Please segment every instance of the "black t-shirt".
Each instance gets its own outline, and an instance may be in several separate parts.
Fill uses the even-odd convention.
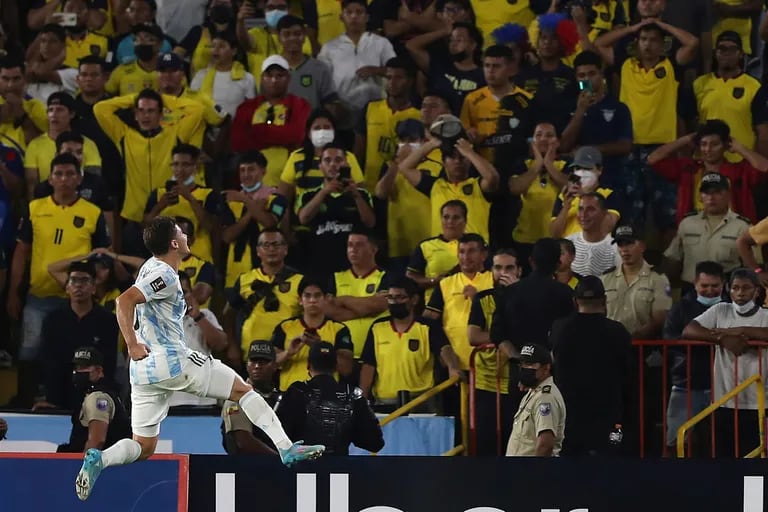
[[[578,88],[576,83],[574,70],[570,67],[561,63],[558,68],[553,71],[546,71],[538,64],[521,71],[515,79],[516,83],[528,92],[534,95],[533,110],[536,114],[535,122],[548,121],[553,123],[558,133],[562,133],[570,119],[570,113],[574,110],[578,94]]]
[[[485,85],[484,74],[481,66],[469,71],[462,71],[457,69],[446,52],[446,59],[430,55],[430,65],[427,74],[427,90],[438,92],[449,100],[452,113],[457,116],[461,115],[461,110],[465,96],[471,92]]]
[[[311,274],[328,276],[332,273],[348,268],[348,263],[346,255],[346,246],[349,233],[362,224],[360,214],[354,198],[351,194],[344,193],[337,195],[333,194],[326,197],[319,211],[310,223],[310,233],[306,240],[309,246],[306,272]],[[307,205],[321,189],[306,191],[301,197],[301,206]],[[372,198],[368,192],[362,189],[358,191],[368,204],[372,206]]]

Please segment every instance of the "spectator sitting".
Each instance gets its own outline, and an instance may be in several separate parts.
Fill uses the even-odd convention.
[[[38,37],[38,44],[31,46],[27,56],[26,78],[28,84],[26,90],[27,94],[45,103],[50,95],[55,92],[63,91],[73,96],[77,88],[76,80],[77,68],[64,66],[66,34],[64,28],[55,24],[48,24],[43,27]]]
[[[600,229],[605,236],[611,232],[621,217],[619,210],[619,197],[613,190],[599,186],[602,173],[602,155],[599,150],[591,146],[582,146],[576,151],[573,161],[570,166],[573,170],[568,179],[568,184],[558,197],[552,211],[552,221],[550,227],[550,232],[553,237],[566,237],[579,231],[577,213],[579,209],[580,197],[589,193],[597,193],[604,198],[607,214]]]
[[[158,75],[157,70],[161,47],[163,43],[163,35],[160,29],[154,24],[144,23],[132,28],[134,40],[134,50],[136,57],[136,61],[118,65],[111,74],[105,89],[112,95],[121,96],[138,93],[145,89],[158,90]]]
[[[151,24],[155,23],[155,19],[157,7],[155,0],[130,0],[126,9],[127,15],[131,30],[135,27],[145,24]],[[117,40],[116,46],[115,59],[118,64],[127,64],[136,61],[135,46],[135,39],[133,33],[130,33]],[[170,53],[173,49],[168,38],[164,37],[160,49],[160,53]]]
[[[649,155],[648,162],[655,171],[677,185],[677,216],[678,224],[690,212],[703,210],[703,206],[700,195],[695,193],[700,188],[703,175],[709,173],[719,173],[729,179],[731,210],[747,218],[753,223],[758,222],[753,192],[755,187],[765,179],[765,174],[768,170],[768,159],[755,151],[749,149],[732,137],[729,126],[722,120],[712,119],[707,121],[697,132],[686,135],[671,143],[663,145]],[[688,147],[698,147],[698,158],[675,158],[675,154]],[[743,157],[741,161],[733,163],[726,160],[726,153],[729,149]]]

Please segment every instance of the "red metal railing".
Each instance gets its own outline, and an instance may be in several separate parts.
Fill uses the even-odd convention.
[[[692,401],[691,384],[692,373],[691,366],[693,347],[709,347],[710,389],[710,398],[714,396],[715,379],[719,376],[715,374],[715,345],[706,342],[683,340],[633,340],[633,346],[636,352],[638,379],[638,412],[637,416],[638,448],[640,457],[669,455],[666,440],[668,401],[672,388],[669,382],[669,349],[684,349],[686,365],[686,420],[694,416]],[[513,418],[501,418],[501,396],[500,353],[492,343],[473,348],[470,358],[469,399],[469,414],[470,454],[475,454],[477,445],[476,400],[476,354],[482,351],[496,351],[496,429],[497,453],[502,455],[502,445],[507,441],[502,439],[502,422],[512,422]],[[661,405],[659,412],[661,424],[661,445],[658,451],[653,439],[655,426],[651,424],[651,433],[648,427],[647,407],[655,402]],[[657,375],[649,378],[646,371],[655,369],[647,364],[646,356],[660,350],[661,358],[661,368]],[[763,352],[768,343],[755,341],[748,344],[757,348],[759,374],[763,377]],[[710,444],[711,456],[714,457],[716,452],[715,418],[712,414],[711,419]],[[734,400],[734,432],[739,433],[738,395]],[[737,357],[734,362],[733,388],[739,383],[739,366]],[[737,434],[734,438],[734,455],[738,458],[740,451],[739,438]],[[692,436],[688,436],[687,442],[689,455],[692,449]],[[752,375],[743,375],[746,379]],[[655,383],[660,385],[654,389]],[[651,416],[652,421],[657,419]]]

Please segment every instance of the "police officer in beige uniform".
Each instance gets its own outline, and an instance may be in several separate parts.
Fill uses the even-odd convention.
[[[566,414],[566,407],[561,394],[554,382],[551,372],[552,359],[549,350],[540,344],[522,346],[520,353],[520,383],[528,389],[515,416],[512,431],[508,443],[506,456],[556,456],[560,453],[564,437]]]
[[[601,277],[606,293],[608,318],[622,323],[630,333],[633,339],[655,339],[660,337],[667,312],[672,306],[671,288],[668,278],[651,267],[644,259],[645,244],[636,229],[630,226],[625,225],[615,228],[614,241],[618,246],[622,264],[618,267],[605,272]]]
[[[700,261],[713,261],[719,263],[727,273],[741,266],[738,249],[736,242],[740,235],[749,230],[750,220],[737,214],[729,208],[730,198],[729,183],[726,177],[718,173],[708,173],[703,176],[699,190],[703,207],[702,211],[691,213],[681,221],[676,236],[665,253],[671,274],[676,275],[682,263],[682,278],[687,288],[692,289],[696,275],[695,268]]]

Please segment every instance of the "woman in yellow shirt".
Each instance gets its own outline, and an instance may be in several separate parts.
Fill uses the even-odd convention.
[[[557,151],[559,147],[559,140],[554,125],[547,122],[541,122],[535,127],[530,149],[532,158],[527,159],[522,173],[510,177],[508,184],[511,195],[521,197],[522,206],[517,223],[513,231],[513,237],[518,255],[518,261],[527,262],[533,245],[538,239],[550,236],[549,230],[552,210],[558,195],[567,182],[567,177],[562,171],[565,166],[565,161],[557,159]]]

